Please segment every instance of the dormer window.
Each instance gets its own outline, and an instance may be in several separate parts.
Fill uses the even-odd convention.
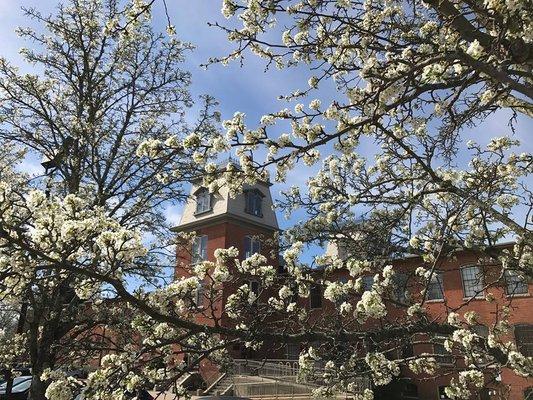
[[[262,211],[262,203],[264,195],[257,189],[245,191],[245,212],[252,215],[256,216],[261,217],[263,216]]]
[[[206,188],[202,188],[196,192],[196,209],[195,214],[198,214],[206,212],[211,210],[211,195],[207,189]]]

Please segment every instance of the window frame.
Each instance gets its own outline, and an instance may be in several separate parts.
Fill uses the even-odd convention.
[[[393,275],[393,282],[395,286],[393,291],[394,299],[395,300],[401,303],[405,303],[408,298],[406,294],[408,285],[409,277],[405,272],[398,272]],[[404,289],[401,293],[399,289]]]
[[[438,364],[447,366],[455,364],[454,363],[455,358],[452,352],[448,352],[444,346],[444,342],[447,338],[446,336],[436,335],[431,338],[433,348],[433,353]],[[436,351],[438,345],[440,347],[443,349],[442,353]]]
[[[504,274],[505,289],[506,295],[510,297],[517,296],[525,296],[529,295],[529,286],[527,281],[524,276],[520,277],[514,270],[505,269]],[[515,284],[515,288],[522,284],[526,291],[521,292],[517,292],[513,291],[511,294],[509,291],[509,287],[511,282],[509,281],[510,275],[517,279],[514,282],[519,284]]]
[[[262,247],[262,243],[261,242],[257,236],[251,235],[245,235],[244,240],[243,259],[249,258],[255,254],[261,254]],[[249,242],[249,249],[246,248],[248,247],[247,243]],[[249,250],[249,255],[248,253],[247,249],[248,250]]]
[[[263,200],[265,196],[260,190],[256,189],[250,189],[244,191],[245,203],[245,207],[244,209],[245,213],[261,218],[263,217]]]
[[[460,266],[460,274],[463,292],[463,299],[479,299],[484,297],[484,292],[485,278],[483,269],[481,265],[472,264],[468,265]],[[466,291],[465,282],[472,282],[475,280],[471,279],[465,280],[464,271],[472,268],[477,268],[480,273],[481,277],[479,285],[479,290],[475,290],[473,295],[468,295]]]
[[[203,308],[204,304],[205,283],[203,280],[199,280],[199,285],[197,288],[195,292],[194,303],[195,304],[197,308]]]
[[[520,323],[514,325],[513,333],[515,342],[517,348],[520,353],[527,357],[533,357],[533,324],[524,323]],[[531,336],[531,341],[526,341],[524,342],[517,337],[517,329],[526,329],[530,332],[526,332]],[[524,352],[524,346],[527,349]]]
[[[200,235],[196,236],[193,240],[191,252],[191,264],[195,265],[207,260],[208,235]],[[198,245],[199,252],[196,252],[195,249]],[[203,244],[205,244],[205,248],[203,248]]]
[[[440,400],[448,400],[451,398],[444,394],[441,396],[441,387],[442,389],[443,394],[444,392],[445,387],[446,389],[446,385],[441,385],[437,386],[437,399]]]
[[[323,306],[323,290],[321,285],[312,285],[309,289],[309,307],[311,310],[316,309],[321,309]],[[318,291],[318,297],[315,297],[319,299],[319,305],[317,306],[313,306],[313,291]]]
[[[431,278],[427,285],[426,292],[426,298],[425,300],[429,302],[441,302],[445,301],[444,281],[444,277],[443,276],[444,272],[441,270],[434,270],[431,276]],[[430,287],[435,285],[437,284],[440,285],[440,293],[442,297],[440,298],[430,298],[429,295],[430,291]],[[435,284],[433,281],[435,277],[438,280]],[[463,295],[464,293],[464,288],[463,290]]]
[[[207,188],[202,187],[195,192],[195,200],[196,204],[195,211],[194,215],[199,215],[212,211],[212,206],[213,200],[211,192],[210,194]],[[198,199],[202,198],[206,199],[207,203],[207,208],[203,208],[199,210],[199,206],[200,204],[204,204],[204,202],[200,203]]]
[[[365,275],[362,277],[363,287],[363,292],[366,291],[371,291],[374,283],[374,275]],[[371,281],[370,285],[367,289],[367,285],[369,278]]]
[[[261,288],[261,284],[259,280],[253,279],[248,279],[247,282],[248,287],[251,293],[253,293],[256,295],[256,299],[258,299],[260,294]],[[255,292],[253,288],[254,286],[255,283],[257,286],[257,291]]]

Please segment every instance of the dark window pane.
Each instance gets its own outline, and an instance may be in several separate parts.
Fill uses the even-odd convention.
[[[401,354],[402,358],[414,357],[414,351],[412,343],[407,343],[401,347]]]
[[[509,270],[505,270],[506,293],[509,295],[520,294],[528,294],[528,285],[525,278],[520,274],[516,271]]]
[[[408,399],[418,399],[418,389],[417,385],[409,382],[404,382],[402,390],[403,398]]]
[[[438,395],[439,393],[439,399],[450,399],[445,393],[445,386],[439,386]]]
[[[313,285],[310,289],[310,308],[321,308],[322,306],[322,291],[321,287],[317,285]]]
[[[372,288],[373,283],[374,279],[373,276],[364,276],[363,279],[363,285],[364,291],[370,291]]]
[[[207,211],[211,209],[211,195],[208,190],[204,189],[198,192],[196,196],[196,213],[201,213]]]
[[[290,360],[297,360],[299,359],[300,351],[300,345],[296,343],[290,343],[286,345],[286,358]]]
[[[394,294],[395,300],[399,301],[400,302],[404,302],[406,301],[406,297],[407,283],[408,277],[406,274],[402,273],[398,273],[394,275]]]
[[[481,296],[484,284],[483,276],[481,268],[478,266],[469,266],[461,268],[461,276],[463,284],[464,296],[468,298],[476,296]]]
[[[529,357],[533,356],[533,325],[516,325],[514,329],[516,345],[518,350],[525,356]]]
[[[246,236],[244,240],[244,258],[247,258],[252,256],[253,254],[262,252],[261,251],[261,243],[258,239],[251,236]]]
[[[442,272],[434,271],[432,275],[431,280],[428,284],[427,291],[427,300],[440,300],[444,299]]]
[[[453,356],[445,348],[443,343],[445,339],[444,337],[436,337],[433,339],[434,345],[433,343],[434,352],[436,356],[437,361],[442,364],[452,364],[453,362]]]
[[[208,238],[207,234],[202,236],[198,236],[194,239],[192,247],[192,264],[207,260],[207,246]]]
[[[245,212],[262,218],[262,201],[263,195],[256,190],[252,190],[245,192]]]
[[[260,285],[258,281],[249,281],[249,286],[250,290],[256,297],[259,296],[260,289]]]

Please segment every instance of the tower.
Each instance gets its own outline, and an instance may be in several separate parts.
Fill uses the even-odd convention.
[[[279,229],[275,213],[272,208],[273,203],[270,191],[271,184],[267,182],[259,182],[254,185],[245,185],[243,191],[234,198],[230,197],[227,187],[222,187],[215,193],[211,193],[198,182],[194,182],[180,222],[174,229],[175,231],[196,232],[197,238],[190,251],[178,251],[178,261],[192,263],[204,260],[214,260],[214,251],[218,248],[226,248],[233,246],[239,249],[241,258],[245,258],[256,252],[264,254],[260,237],[271,237]]]
[[[232,199],[227,187],[222,187],[215,193],[211,193],[201,185],[201,179],[192,183],[191,192],[179,224],[173,229],[177,232],[195,232],[196,236],[192,243],[177,246],[177,263],[175,273],[176,278],[189,276],[193,265],[204,260],[213,261],[215,249],[234,247],[239,249],[239,258],[244,259],[255,253],[260,253],[267,257],[269,264],[278,267],[277,244],[272,240],[279,229],[270,191],[271,184],[267,182],[259,182],[254,185],[245,185],[242,192]],[[195,300],[200,311],[197,317],[198,322],[211,325],[213,318],[219,318],[218,323],[224,325],[230,323],[222,311],[227,297],[245,282],[255,294],[259,294],[262,282],[252,279],[228,282],[223,285],[216,303],[209,302],[210,312],[202,313],[203,302],[207,300],[206,294],[200,289]]]
[[[180,223],[173,229],[177,232],[195,232],[196,236],[192,243],[177,246],[177,263],[175,273],[176,279],[189,276],[192,267],[198,262],[215,260],[214,254],[216,249],[234,247],[239,250],[239,259],[244,259],[257,252],[266,256],[270,265],[278,266],[278,251],[277,244],[273,239],[279,228],[270,191],[271,184],[267,182],[259,182],[254,185],[245,185],[242,192],[232,199],[227,187],[222,187],[215,193],[210,193],[202,184],[200,179],[192,183],[190,195],[184,209]],[[224,306],[229,296],[236,291],[238,287],[245,283],[249,285],[250,290],[259,296],[262,284],[256,279],[243,277],[226,282],[216,289],[216,298],[213,294],[208,281],[204,281],[198,289],[194,300],[198,311],[195,317],[196,322],[209,325],[215,322],[221,326],[229,326],[232,322],[224,312]],[[247,350],[240,346],[229,349],[234,358],[253,357]],[[200,369],[204,375],[215,366],[203,362]]]

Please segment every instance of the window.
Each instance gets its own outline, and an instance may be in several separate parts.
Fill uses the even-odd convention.
[[[202,307],[204,302],[204,287],[205,285],[203,281],[200,281],[198,288],[196,289],[194,302],[197,307]]]
[[[259,190],[255,189],[253,190],[249,190],[245,192],[245,212],[262,218],[262,201],[264,196]]]
[[[363,279],[363,287],[364,291],[370,291],[372,288],[374,277],[372,276],[365,276],[361,279]]]
[[[299,359],[300,351],[300,344],[294,343],[289,343],[287,344],[286,345],[286,358],[290,360],[297,360]]]
[[[403,382],[402,395],[402,399],[418,399],[418,388],[416,384],[409,382]]]
[[[533,325],[527,325],[515,325],[514,331],[517,348],[524,356],[531,357],[533,356]]]
[[[472,327],[472,331],[482,338],[487,339],[489,334],[489,330],[488,330],[487,326],[481,324],[477,324]]]
[[[505,274],[506,290],[507,295],[524,294],[528,294],[528,285],[524,277],[516,271],[510,270],[505,270]]]
[[[299,291],[298,284],[294,282],[291,282],[289,285],[292,294],[290,298],[290,302],[293,303],[298,303],[299,295]]]
[[[403,345],[400,350],[400,354],[401,358],[405,358],[414,357],[414,351],[413,344],[410,342],[408,342]]]
[[[483,275],[482,270],[480,266],[467,266],[461,268],[461,275],[463,286],[464,294],[465,298],[478,297],[482,296],[483,286],[484,286]]]
[[[438,271],[434,271],[431,277],[431,281],[428,283],[427,290],[426,294],[427,300],[443,300],[444,298],[443,283],[442,272]]]
[[[487,326],[481,324],[477,324],[472,327],[472,332],[478,336],[475,341],[478,347],[484,350],[487,350],[487,339],[489,335],[489,330]],[[481,352],[473,352],[477,365],[486,365],[494,361],[494,358],[486,351]]]
[[[437,336],[433,338],[433,347],[437,362],[444,364],[453,364],[453,357],[450,352],[447,351],[443,344],[446,338],[441,336]]]
[[[393,278],[394,282],[394,299],[400,302],[405,302],[407,299],[406,295],[407,287],[408,276],[406,274],[402,273],[396,273]]]
[[[198,214],[206,212],[210,210],[211,210],[211,195],[207,189],[203,188],[198,191],[197,190],[196,199],[196,210],[195,214]]]
[[[322,307],[322,291],[321,287],[317,285],[313,285],[310,289],[310,307],[311,309],[320,308]]]
[[[258,239],[251,236],[246,236],[244,242],[244,258],[246,258],[250,257],[254,254],[262,252],[261,251],[261,243]]]
[[[194,239],[192,249],[192,263],[195,264],[207,260],[207,247],[208,235],[198,236]]]
[[[445,390],[446,386],[439,386],[438,391],[438,399],[451,399],[446,395]]]
[[[250,280],[249,282],[248,280],[248,286],[250,290],[250,292],[254,294],[256,298],[258,298],[260,293],[260,284],[259,282],[254,280]]]

